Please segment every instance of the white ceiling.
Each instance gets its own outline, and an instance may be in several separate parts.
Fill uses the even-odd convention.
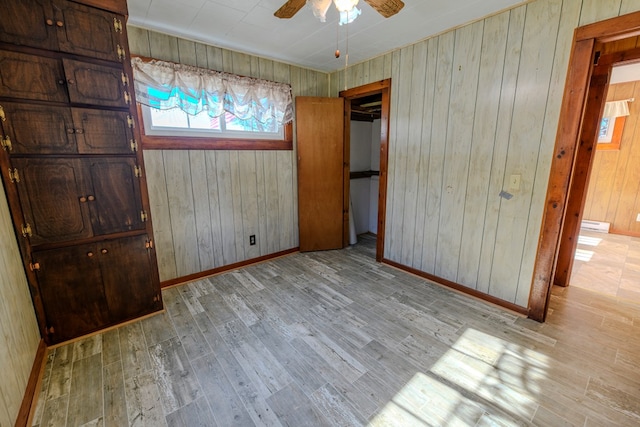
[[[306,5],[292,18],[287,20],[276,18],[273,14],[286,0],[128,0],[129,24],[217,46],[274,59],[312,69],[330,72],[344,67],[346,48],[346,26],[337,27],[338,13],[332,6],[327,15],[327,22],[323,23],[313,16],[310,6]],[[348,25],[349,64],[354,64],[494,13],[531,0],[403,0],[406,6],[395,16],[385,19],[362,0],[358,6],[363,12],[353,23]],[[342,56],[337,60],[334,55],[338,38]]]

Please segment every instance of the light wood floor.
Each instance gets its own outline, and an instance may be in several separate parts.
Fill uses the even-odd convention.
[[[570,281],[570,285],[635,302],[640,303],[640,238],[614,234],[591,232],[582,230],[579,237],[575,260]]]
[[[346,250],[294,255],[163,291],[167,312],[54,350],[49,353],[41,394],[32,425],[45,426],[280,426],[392,426],[519,425],[636,426],[640,424],[640,306],[575,287],[554,289],[548,322],[543,325],[374,262],[372,240]]]

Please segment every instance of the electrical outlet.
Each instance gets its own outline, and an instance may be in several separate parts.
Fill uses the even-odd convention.
[[[256,236],[254,235],[250,235],[249,238],[249,244],[251,245],[255,245],[256,243]]]

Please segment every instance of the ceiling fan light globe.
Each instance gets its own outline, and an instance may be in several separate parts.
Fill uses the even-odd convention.
[[[335,6],[339,12],[351,12],[355,7],[358,4],[359,0],[333,0],[335,5]]]
[[[348,24],[352,22],[361,14],[361,10],[354,6],[351,10],[347,11],[340,11],[340,16],[339,25],[343,25]]]
[[[320,22],[326,22],[326,14],[331,4],[331,0],[307,0],[307,2],[312,9],[314,16],[320,20]]]

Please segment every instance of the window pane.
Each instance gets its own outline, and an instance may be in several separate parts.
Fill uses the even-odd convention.
[[[226,130],[231,131],[256,132],[278,133],[278,127],[275,121],[271,121],[265,124],[262,123],[253,118],[245,120],[238,119],[237,117],[227,112],[225,114],[226,124]]]
[[[603,138],[604,137],[608,134],[608,130],[609,124],[610,119],[606,117],[603,117],[601,121],[599,134],[599,138]]]
[[[150,108],[152,122],[152,126],[155,127],[189,128],[187,116],[185,112],[177,108],[166,110],[161,110],[153,108]]]
[[[202,112],[196,115],[189,115],[189,128],[196,129],[221,130],[220,121],[219,117],[210,117],[206,111],[202,111]]]

